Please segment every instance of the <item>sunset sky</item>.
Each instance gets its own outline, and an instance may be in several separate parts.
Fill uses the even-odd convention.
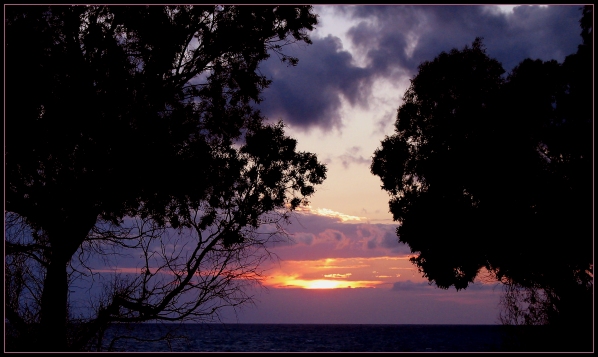
[[[381,181],[369,172],[371,157],[385,135],[391,135],[402,96],[422,61],[431,60],[441,52],[470,45],[476,37],[483,37],[488,55],[499,60],[507,72],[525,58],[563,61],[566,55],[574,53],[581,42],[579,20],[581,16],[580,5],[557,6],[314,6],[320,23],[312,34],[313,45],[289,47],[288,51],[299,58],[298,67],[286,67],[274,56],[260,68],[274,82],[265,92],[261,110],[272,121],[283,120],[287,126],[287,133],[298,140],[300,149],[316,153],[328,167],[328,178],[312,198],[310,207],[299,212],[289,227],[294,243],[272,248],[281,260],[269,264],[265,283],[266,289],[256,289],[256,305],[246,307],[235,315],[231,313],[225,315],[226,322],[259,323],[473,324],[498,324],[500,285],[479,282],[465,291],[443,290],[430,286],[409,261],[410,251],[406,245],[398,243],[392,216],[388,211],[388,196],[380,187]]]
[[[371,157],[386,135],[392,135],[397,110],[420,62],[433,59],[442,52],[472,44],[476,37],[483,37],[488,55],[500,61],[507,72],[526,58],[563,61],[567,55],[574,53],[581,42],[579,21],[582,14],[580,5],[528,6],[398,6],[313,6],[320,22],[311,34],[312,45],[291,45],[286,48],[287,53],[300,58],[297,67],[288,67],[273,56],[260,67],[261,72],[273,81],[264,94],[259,109],[272,123],[282,119],[286,126],[286,134],[298,139],[298,149],[315,153],[328,167],[327,178],[310,200],[310,206],[300,208],[292,217],[290,226],[285,227],[293,241],[272,245],[269,249],[277,259],[266,261],[263,288],[254,288],[255,303],[236,311],[226,310],[221,317],[223,322],[258,323],[416,324],[498,324],[499,302],[503,288],[480,274],[479,281],[464,291],[442,290],[430,285],[409,261],[411,254],[408,246],[398,243],[395,224],[388,209],[389,195],[380,188],[380,179],[370,173]]]

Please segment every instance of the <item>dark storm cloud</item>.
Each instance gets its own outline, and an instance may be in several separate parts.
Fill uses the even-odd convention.
[[[359,104],[366,105],[366,99],[369,92],[369,70],[354,66],[352,55],[343,49],[340,39],[330,36],[320,39],[314,37],[312,45],[306,46],[284,48],[288,54],[299,58],[299,64],[295,67],[288,67],[279,61],[276,56],[272,56],[261,68],[262,73],[273,81],[270,87],[264,91],[264,101],[260,104],[259,108],[268,118],[276,120],[280,118],[297,127],[306,128],[310,126],[318,126],[324,129],[341,126],[342,124],[338,111],[341,105],[341,96],[353,105]]]
[[[348,12],[352,17],[363,21],[349,30],[349,35],[354,44],[366,53],[374,73],[383,72],[397,66],[405,68],[414,73],[421,62],[433,59],[441,52],[470,45],[476,37],[483,37],[489,55],[501,61],[505,70],[509,71],[525,58],[563,61],[566,55],[574,53],[581,42],[579,22],[581,15],[580,5],[569,6],[523,6],[515,7],[513,14],[507,15],[483,6],[359,6],[341,10]],[[409,57],[409,46],[416,38],[417,43]]]
[[[261,66],[261,72],[274,82],[263,93],[264,100],[259,106],[264,115],[272,120],[281,119],[295,127],[305,129],[316,127],[326,130],[343,127],[339,111],[343,97],[352,105],[363,105],[366,109],[373,81],[379,78],[398,79],[400,75],[414,76],[421,62],[433,59],[442,52],[472,44],[476,37],[483,37],[488,55],[499,60],[507,72],[526,58],[563,61],[566,56],[575,52],[581,41],[579,21],[581,17],[580,5],[532,6],[517,6],[509,16],[487,6],[337,6],[332,9],[358,22],[346,33],[354,47],[368,62],[363,68],[356,65],[351,54],[345,50],[339,38],[331,36],[320,38],[314,37],[312,46],[289,46],[284,49],[288,54],[300,58],[297,67],[287,67],[274,55]],[[348,156],[345,164],[352,162]]]

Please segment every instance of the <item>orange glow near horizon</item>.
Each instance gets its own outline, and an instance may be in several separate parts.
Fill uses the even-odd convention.
[[[293,276],[278,276],[274,277],[270,277],[264,284],[276,288],[291,288],[314,289],[327,289],[350,288],[373,288],[384,282],[380,281],[359,281],[341,280],[321,279],[311,280],[297,279]]]
[[[397,268],[414,270],[407,257],[372,257],[370,258],[328,258],[317,260],[294,260],[282,261],[270,270],[267,278],[263,281],[264,285],[274,288],[330,289],[347,288],[374,288],[383,285],[389,285],[399,280],[409,279],[413,280],[413,277],[408,276],[401,278],[392,270]]]

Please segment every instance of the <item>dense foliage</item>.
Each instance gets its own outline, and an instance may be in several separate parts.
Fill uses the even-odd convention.
[[[326,169],[312,153],[296,152],[296,141],[284,135],[283,124],[271,125],[252,107],[270,81],[259,73],[259,63],[273,54],[293,66],[298,60],[284,55],[284,46],[294,42],[311,43],[307,33],[318,21],[310,6],[6,6],[6,206],[6,314],[17,340],[26,342],[18,348],[54,350],[83,349],[109,322],[188,319],[209,316],[218,309],[206,302],[219,298],[219,306],[240,304],[248,299],[235,288],[242,278],[256,278],[258,259],[249,258],[254,247],[263,247],[266,241],[256,231],[262,224],[273,224],[306,200],[325,177]],[[111,282],[94,316],[76,321],[79,331],[71,333],[73,317],[69,315],[69,286],[73,283],[74,257],[85,257],[93,251],[105,253],[109,245],[140,250],[145,256],[142,273],[128,281]],[[164,248],[167,228],[192,236],[193,249],[163,255],[161,264],[153,261],[151,242],[161,241]],[[195,295],[191,301],[178,299],[184,293]],[[169,280],[155,270],[170,270]],[[40,331],[30,329],[40,323]]]
[[[415,255],[411,260],[429,280],[442,288],[465,289],[484,267],[509,288],[505,301],[507,308],[505,319],[508,323],[582,325],[591,332],[593,276],[593,157],[592,6],[587,6],[581,21],[583,44],[562,62],[526,59],[507,75],[499,62],[487,56],[481,39],[476,39],[471,46],[442,53],[433,60],[421,63],[398,111],[394,134],[384,139],[374,155],[370,171],[382,179],[382,188],[391,194],[389,206],[395,220],[400,223],[397,233],[400,241],[408,244]]]

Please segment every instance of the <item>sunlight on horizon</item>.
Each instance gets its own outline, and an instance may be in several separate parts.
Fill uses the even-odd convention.
[[[272,268],[263,283],[266,286],[273,288],[332,289],[345,288],[374,288],[386,285],[390,287],[394,282],[407,280],[418,281],[425,281],[422,277],[416,274],[416,268],[409,262],[408,257],[382,257],[356,258],[330,258],[315,260],[292,260],[280,261],[279,265]],[[401,274],[396,274],[396,269],[402,269]]]
[[[277,288],[291,288],[314,289],[328,289],[351,288],[374,288],[384,282],[380,281],[361,281],[339,280],[320,279],[314,280],[309,280],[297,279],[293,276],[282,277],[281,275],[276,277],[271,277],[270,280],[275,280],[275,282],[266,282],[266,285]]]

